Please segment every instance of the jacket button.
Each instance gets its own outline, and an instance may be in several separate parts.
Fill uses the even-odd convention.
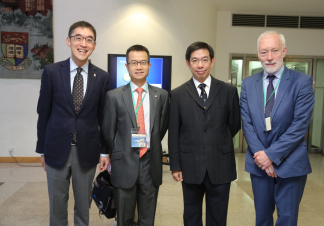
[[[265,134],[268,132],[264,131],[264,135]]]

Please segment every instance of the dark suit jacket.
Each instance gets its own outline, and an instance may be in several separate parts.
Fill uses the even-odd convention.
[[[172,91],[171,96],[168,145],[169,149],[171,169],[172,171],[181,170],[184,182],[192,184],[198,184],[202,183],[207,169],[212,184],[220,184],[227,183],[236,179],[236,169],[233,142],[232,139],[240,128],[240,123],[239,100],[236,88],[223,82],[211,77],[211,84],[209,96],[207,100],[207,108],[204,110],[196,88],[192,79]]]
[[[273,130],[266,132],[264,109],[263,80],[262,78],[263,71],[244,79],[242,83],[241,94],[241,111],[243,130],[248,146],[246,154],[246,163],[245,167],[246,171],[259,176],[266,176],[266,172],[255,165],[253,155],[260,150],[264,150],[267,156],[274,162],[273,166],[277,175],[283,178],[294,177],[304,175],[311,173],[311,168],[308,156],[305,135],[307,131],[312,114],[314,103],[314,95],[312,85],[312,78],[309,76],[285,67],[278,89],[270,118]]]
[[[42,76],[40,93],[37,110],[39,115],[37,127],[37,133],[38,137],[36,153],[44,153],[46,164],[56,168],[62,167],[68,158],[71,146],[73,132],[76,131],[77,139],[78,156],[80,163],[83,168],[92,168],[99,162],[100,153],[107,153],[106,147],[100,134],[100,127],[102,120],[102,113],[104,106],[104,98],[109,88],[109,77],[108,73],[90,63],[89,64],[87,88],[83,101],[78,114],[76,114],[71,92],[70,77],[70,64],[69,59],[64,61],[45,66]]]
[[[131,129],[136,127],[135,113],[130,86],[129,84],[108,92],[106,98],[106,103],[104,113],[103,126],[102,128],[104,136],[111,158],[112,169],[111,170],[111,178],[113,186],[125,189],[131,188],[135,183],[138,175],[139,165],[139,148],[131,148]],[[150,153],[151,173],[155,187],[162,184],[162,147],[161,142],[165,134],[167,129],[169,110],[169,99],[167,91],[161,89],[153,86],[149,85],[150,109],[150,127],[151,131],[150,144]]]

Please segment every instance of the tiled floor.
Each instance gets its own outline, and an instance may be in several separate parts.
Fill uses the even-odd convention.
[[[21,167],[14,163],[0,163],[0,184],[3,183],[0,187],[0,226],[43,226],[48,225],[49,219],[49,206],[48,202],[46,176],[45,173],[41,167]],[[324,157],[319,154],[311,154],[310,156],[313,172],[308,178],[303,198],[300,206],[299,221],[298,225],[303,226],[315,226],[324,225]],[[249,174],[244,171],[245,154],[236,154],[237,167],[238,173],[238,179],[232,183],[230,197],[228,215],[228,226],[253,226],[255,218],[254,213],[253,197]],[[171,176],[167,166],[164,166],[163,174],[163,184],[160,188],[157,208],[155,226],[178,226],[182,225],[182,218],[183,206],[181,184],[174,181]],[[99,217],[97,208],[93,205],[90,211],[90,226],[112,226],[113,220],[107,220],[104,216]],[[69,221],[71,226],[73,225],[73,195],[70,191],[69,214]],[[36,164],[23,164],[26,165],[38,165]]]

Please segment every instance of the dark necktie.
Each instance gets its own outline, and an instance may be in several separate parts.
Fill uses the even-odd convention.
[[[204,109],[206,109],[207,103],[207,94],[205,90],[206,84],[203,83],[198,86],[201,90],[200,99],[201,100],[204,107]]]
[[[275,94],[274,92],[269,101],[268,100],[270,96],[274,90],[273,81],[276,77],[275,75],[270,75],[268,76],[269,80],[269,84],[267,88],[266,102],[267,101],[268,101],[266,105],[265,112],[265,118],[270,117],[272,109],[274,104],[275,98]]]
[[[82,69],[83,68],[77,68],[77,73],[74,79],[73,88],[72,93],[73,101],[75,108],[76,113],[78,113],[83,100],[83,93],[84,95],[83,88],[83,77],[81,73]],[[76,144],[76,132],[74,132],[73,137],[73,143]]]

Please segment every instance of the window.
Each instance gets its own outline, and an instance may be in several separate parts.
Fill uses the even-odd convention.
[[[37,11],[40,11],[45,10],[44,4],[44,0],[37,0]]]

